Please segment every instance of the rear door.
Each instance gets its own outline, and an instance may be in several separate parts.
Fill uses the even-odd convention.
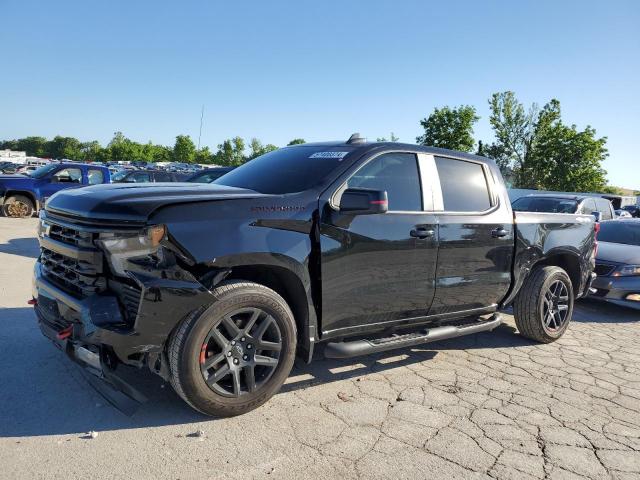
[[[430,314],[440,315],[464,311],[486,310],[494,308],[506,294],[511,284],[511,268],[514,244],[513,216],[508,205],[502,205],[496,181],[488,165],[471,160],[464,160],[436,156],[435,162],[441,190],[440,201],[436,201],[438,211],[436,214],[439,226],[439,245],[435,292]]]
[[[434,293],[434,278],[437,255],[437,223],[432,210],[432,194],[421,187],[418,155],[410,152],[388,152],[371,157],[339,185],[332,188],[328,195],[333,197],[346,188],[362,188],[387,191],[389,207],[388,213],[363,215],[344,214],[331,207],[329,202],[321,198],[320,245],[322,296],[322,332],[333,336],[379,329],[427,315]]]

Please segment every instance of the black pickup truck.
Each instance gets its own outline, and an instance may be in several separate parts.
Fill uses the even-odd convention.
[[[322,342],[325,357],[343,358],[404,347],[495,329],[502,321],[499,311],[512,304],[519,334],[540,342],[553,342],[567,330],[575,299],[586,295],[592,282],[597,225],[591,215],[512,212],[500,171],[489,159],[452,151],[397,143],[368,143],[355,135],[347,141],[285,147],[250,161],[210,184],[167,183],[103,185],[61,192],[52,197],[41,214],[38,232],[41,250],[34,274],[33,303],[41,330],[76,361],[120,391],[136,398],[136,389],[115,370],[119,364],[147,367],[169,381],[187,404],[208,415],[236,415],[259,406],[278,391],[291,370],[296,355],[310,362],[316,345]]]

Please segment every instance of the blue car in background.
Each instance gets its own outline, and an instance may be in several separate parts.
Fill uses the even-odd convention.
[[[60,190],[98,184],[110,183],[110,172],[105,166],[74,163],[51,163],[26,174],[6,175],[0,175],[0,206],[4,215],[8,217],[29,217],[43,207],[47,199]]]

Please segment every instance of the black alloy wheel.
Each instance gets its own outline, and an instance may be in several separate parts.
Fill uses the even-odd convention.
[[[208,333],[201,348],[199,359],[201,372],[209,388],[220,395],[236,397],[253,392],[267,383],[277,367],[282,346],[282,337],[280,329],[272,316],[260,308],[244,308],[226,315]]]
[[[566,285],[562,280],[557,280],[550,284],[544,293],[543,304],[543,325],[546,331],[550,333],[558,331],[563,328],[568,319],[569,307],[569,293]]]

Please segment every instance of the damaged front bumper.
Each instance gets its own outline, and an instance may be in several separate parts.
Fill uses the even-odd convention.
[[[133,388],[124,383],[115,373],[115,367],[120,363],[140,367],[146,364],[153,370],[162,375],[162,355],[165,343],[176,325],[191,312],[212,302],[211,292],[187,273],[186,280],[167,279],[167,275],[150,276],[140,273],[129,273],[130,278],[137,284],[140,292],[134,312],[134,319],[127,319],[121,299],[116,294],[111,292],[96,294],[81,298],[68,293],[53,282],[44,273],[39,260],[34,266],[33,287],[34,308],[41,332],[74,361],[98,378],[105,380],[118,390],[133,398],[138,396]]]

